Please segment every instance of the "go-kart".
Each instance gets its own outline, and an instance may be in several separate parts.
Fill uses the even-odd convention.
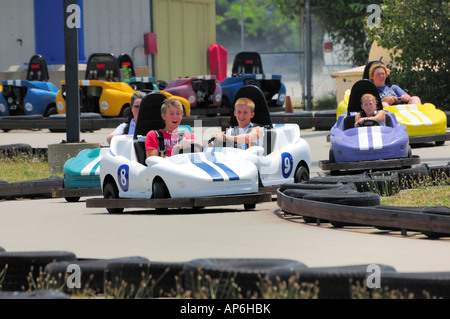
[[[382,106],[378,91],[373,82],[364,79],[358,81],[353,85],[349,99],[347,113],[340,116],[337,121],[331,129],[330,134],[331,148],[329,154],[329,160],[319,161],[319,167],[324,170],[330,170],[332,174],[342,171],[363,170],[397,168],[409,167],[414,164],[420,164],[420,157],[411,155],[411,148],[408,142],[409,138],[404,125],[398,122],[394,113],[386,111],[386,121],[385,126],[380,125],[377,121],[371,120],[367,120],[363,126],[358,127],[354,127],[356,113],[362,111],[361,104],[361,98],[363,94],[370,93],[376,97],[377,101],[377,109],[381,110]]]
[[[246,208],[253,207],[261,198],[258,194],[258,172],[256,166],[236,149],[222,152],[217,152],[212,148],[203,152],[201,145],[193,143],[194,150],[179,150],[176,154],[166,158],[155,156],[146,158],[145,154],[144,139],[148,131],[160,129],[165,126],[160,114],[160,108],[165,98],[163,94],[156,92],[152,92],[145,96],[141,102],[134,136],[126,135],[113,137],[109,150],[103,156],[100,163],[100,178],[104,201],[94,199],[86,200],[87,207],[106,207],[110,213],[120,213],[128,205],[135,205],[137,201],[125,201],[121,199],[140,199],[141,205],[153,205],[147,200],[165,199],[170,201],[155,201],[161,205],[168,205],[172,207],[200,206],[190,199],[212,197],[217,204],[224,195],[230,204],[230,198],[246,195],[256,196],[253,202],[243,202]],[[189,199],[186,203],[177,199]],[[271,200],[266,196],[265,201]]]
[[[286,88],[281,80],[282,76],[280,75],[265,74],[263,71],[262,62],[259,53],[255,52],[240,52],[235,57],[232,69],[232,76],[224,79],[221,84],[222,90],[222,107],[229,110],[229,113],[233,113],[232,104],[235,99],[236,93],[241,87],[249,85],[254,85],[260,88],[263,92],[271,112],[282,111],[286,97]]]
[[[131,97],[135,91],[129,84],[121,81],[121,75],[117,59],[113,54],[107,53],[94,53],[89,57],[86,68],[85,80],[79,80],[80,96],[80,113],[98,113],[105,117],[123,117],[127,118],[131,113],[130,106]],[[66,114],[65,91],[65,81],[61,81],[61,90],[58,91],[56,98],[56,103],[58,114]],[[169,98],[174,97],[179,99],[185,109],[186,114],[190,114],[190,106],[188,101],[181,97],[174,96],[168,93],[164,95]]]
[[[300,127],[296,124],[274,124],[271,118],[269,109],[265,95],[259,87],[251,85],[240,88],[235,96],[235,100],[244,97],[250,98],[255,104],[255,114],[251,122],[264,128],[264,138],[263,146],[252,146],[246,150],[236,150],[242,153],[242,157],[250,158],[257,167],[259,178],[259,185],[260,189],[275,187],[285,183],[291,183],[304,181],[309,179],[311,167],[311,157],[310,146],[304,139],[300,137]],[[211,147],[216,152],[228,152],[233,149],[234,145],[230,145],[219,142],[213,137],[209,142],[207,149]],[[233,127],[239,125],[233,112],[230,119],[230,125]]]
[[[185,98],[189,101],[191,108],[191,114],[195,115],[210,116],[219,114],[223,111],[220,108],[222,104],[222,91],[221,86],[215,75],[206,75],[202,76],[187,77],[174,79],[167,84],[161,87],[160,89],[171,94]]]
[[[400,101],[383,109],[395,114],[398,122],[406,126],[406,130],[409,137],[409,144],[415,144],[429,142],[435,142],[436,145],[441,145],[445,143],[445,141],[450,140],[450,133],[447,133],[447,116],[443,111],[438,109],[432,103],[416,104],[404,104]],[[347,112],[348,102],[351,90],[347,90],[344,95],[344,99],[338,104],[336,115],[338,117]],[[363,79],[369,79],[369,70],[373,63],[382,63],[379,61],[371,61],[365,66],[363,74]],[[386,85],[390,86],[391,82],[388,76],[385,81]]]
[[[155,83],[154,78],[150,76],[146,77],[136,77],[136,73],[135,71],[134,64],[131,58],[128,54],[123,53],[119,55],[118,60],[121,70],[123,70],[124,76],[124,82],[129,84],[134,90],[147,91],[159,90],[158,86]],[[128,72],[127,76],[124,74]]]
[[[56,106],[55,102],[58,89],[53,83],[49,82],[49,75],[45,58],[41,55],[34,55],[30,60],[27,71],[26,80],[8,80],[2,81],[0,88],[1,92],[0,97],[0,116],[40,115],[44,117],[48,117],[53,114],[56,114]]]

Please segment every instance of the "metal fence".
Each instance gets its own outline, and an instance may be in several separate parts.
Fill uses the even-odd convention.
[[[288,19],[280,13],[276,14],[271,10],[270,20],[277,19],[276,25],[297,23],[296,28],[299,32],[293,32],[289,37],[288,45],[293,44],[289,49],[284,42],[284,49],[276,52],[267,50],[267,48],[275,48],[276,44],[267,39],[277,39],[278,28],[273,29],[274,35],[259,39],[246,35],[245,28],[250,28],[249,19],[243,19],[244,27],[240,33],[237,29],[231,37],[229,31],[226,37],[221,38],[222,34],[219,30],[216,34],[217,42],[228,50],[228,76],[231,76],[231,71],[235,55],[242,51],[256,51],[261,55],[264,73],[269,74],[282,74],[282,80],[286,87],[287,95],[291,97],[294,108],[305,108],[306,102],[305,41],[304,25],[300,25],[300,20],[296,22]],[[319,99],[336,97],[336,79],[332,77],[333,73],[345,69],[353,67],[347,58],[339,56],[342,50],[339,45],[333,44],[333,52],[324,52],[324,40],[329,41],[322,29],[313,18],[311,31],[312,45],[312,77],[311,81],[313,109]],[[247,1],[234,1],[242,3],[244,12]],[[270,10],[265,7],[261,7],[260,10]]]

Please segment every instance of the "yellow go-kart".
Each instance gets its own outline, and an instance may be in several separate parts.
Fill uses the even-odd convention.
[[[105,117],[127,117],[131,115],[130,103],[131,97],[135,91],[129,84],[121,81],[120,69],[117,59],[113,54],[107,53],[94,53],[89,57],[86,70],[85,80],[79,80],[80,106],[80,112],[85,113],[99,113]],[[61,87],[56,96],[56,107],[59,114],[66,114],[65,93],[65,81],[61,81]],[[185,110],[186,117],[190,115],[190,103],[185,98],[179,97],[163,91],[158,91],[165,95],[168,99],[174,97],[180,100]]]
[[[443,111],[438,109],[432,103],[425,103],[423,104],[395,104],[384,108],[384,110],[394,113],[399,123],[405,125],[407,129],[407,133],[409,137],[409,144],[416,144],[430,142],[435,142],[436,145],[441,145],[445,143],[445,141],[450,140],[450,133],[447,132],[447,116]],[[351,90],[347,89],[344,95],[344,99],[337,105],[336,119],[338,119],[340,115],[347,113],[347,108]],[[368,72],[372,63],[380,61],[373,61],[368,63],[365,68],[363,78],[368,79]],[[386,78],[386,84],[390,85],[389,78]]]

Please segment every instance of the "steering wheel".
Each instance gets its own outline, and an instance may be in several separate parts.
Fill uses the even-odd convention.
[[[376,120],[370,119],[366,119],[362,125],[360,125],[360,127],[373,126],[380,126],[380,123]]]
[[[182,154],[189,149],[190,149],[190,153],[199,152],[200,152],[203,150],[203,146],[200,144],[196,142],[191,141],[189,147],[187,148],[183,148],[178,144],[174,147],[172,151],[172,155],[175,155]]]

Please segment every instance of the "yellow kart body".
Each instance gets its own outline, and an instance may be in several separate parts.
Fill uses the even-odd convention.
[[[79,83],[80,90],[83,95],[81,98],[81,112],[92,112],[99,113],[105,117],[126,117],[129,110],[131,97],[135,91],[130,85],[124,82],[115,82],[96,80],[80,80]],[[65,85],[65,81],[61,81],[61,86],[63,90],[59,90],[56,97],[57,112],[60,114],[66,114],[66,105],[63,93]],[[163,91],[156,91],[163,94],[168,98],[177,98],[184,107],[186,116],[190,116],[190,103],[185,98],[179,97]]]
[[[394,113],[399,123],[405,125],[407,129],[408,137],[418,136],[433,135],[446,134],[447,128],[447,116],[443,111],[438,109],[431,103],[426,103],[424,104],[405,104],[391,105],[388,107],[384,108],[384,110]],[[344,95],[344,99],[338,104],[336,115],[336,120],[341,115],[347,112],[348,102],[351,90],[347,89]]]

